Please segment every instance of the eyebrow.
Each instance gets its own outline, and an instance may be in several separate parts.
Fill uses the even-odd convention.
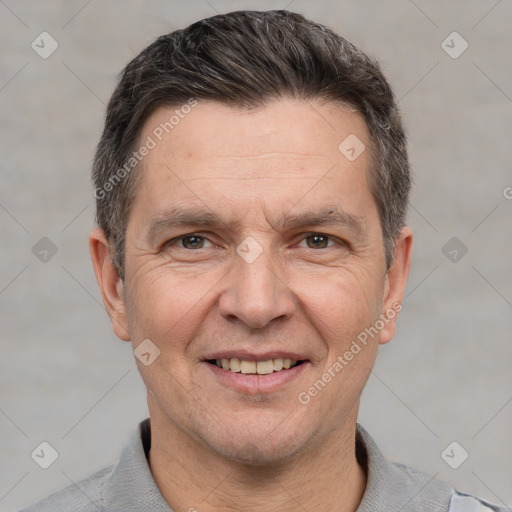
[[[150,241],[157,239],[162,233],[172,230],[194,226],[202,228],[223,228],[233,230],[241,221],[227,222],[214,212],[198,208],[188,208],[176,207],[159,212],[151,218],[147,231],[147,236]],[[275,224],[270,225],[280,230],[323,226],[342,227],[347,228],[362,239],[368,229],[364,218],[349,213],[335,205],[325,207],[318,211],[305,211],[295,214],[286,213],[281,215]]]

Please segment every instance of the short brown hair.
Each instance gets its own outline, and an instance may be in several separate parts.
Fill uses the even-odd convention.
[[[98,225],[105,233],[111,245],[111,256],[120,276],[124,279],[124,255],[127,221],[136,188],[139,165],[127,170],[126,163],[131,158],[144,122],[160,106],[180,106],[193,99],[213,100],[224,104],[248,109],[264,105],[268,100],[285,97],[307,100],[317,99],[336,102],[351,106],[363,115],[370,133],[372,162],[369,171],[369,187],[379,209],[387,269],[393,261],[394,244],[405,222],[411,182],[405,136],[394,95],[378,64],[355,46],[328,28],[289,11],[238,11],[211,17],[158,38],[127,65],[108,104],[104,130],[95,155],[92,174],[94,180]]]

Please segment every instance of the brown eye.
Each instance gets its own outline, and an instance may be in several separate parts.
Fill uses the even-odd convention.
[[[170,249],[174,248],[177,249],[186,249],[190,250],[207,248],[211,246],[211,243],[205,236],[200,235],[193,233],[177,237],[173,239],[166,243],[166,247]],[[210,245],[205,246],[205,243]]]
[[[184,236],[180,238],[183,247],[187,249],[199,249],[203,248],[204,243],[205,239],[204,237],[197,235],[187,235],[189,236]]]
[[[319,249],[327,248],[328,246],[329,238],[327,235],[319,234],[311,234],[306,237],[308,247],[310,248]]]

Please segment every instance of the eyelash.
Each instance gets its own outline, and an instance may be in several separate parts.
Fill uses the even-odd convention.
[[[330,240],[334,241],[343,246],[347,246],[347,243],[340,239],[331,235],[326,234],[321,232],[308,232],[303,234],[301,241],[306,239],[311,236],[317,235],[322,237],[326,237]],[[168,241],[165,245],[167,248],[174,245],[181,240],[191,237],[198,237],[209,241],[207,237],[199,233],[189,233],[176,237]],[[200,249],[188,249],[184,247],[180,247],[178,248],[190,251],[198,250]],[[333,246],[329,246],[327,247],[323,247],[320,249],[327,249]]]

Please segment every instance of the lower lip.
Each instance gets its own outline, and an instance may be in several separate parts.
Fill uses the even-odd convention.
[[[283,370],[266,375],[248,374],[237,373],[229,371],[207,362],[203,362],[217,379],[223,384],[243,393],[252,394],[271,393],[277,391],[285,385],[295,379],[305,370],[309,363],[305,362],[287,370]]]

